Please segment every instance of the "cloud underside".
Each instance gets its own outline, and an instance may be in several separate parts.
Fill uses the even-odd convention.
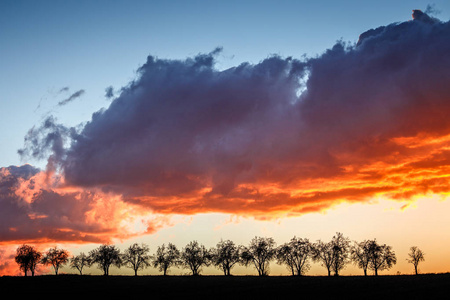
[[[378,197],[396,200],[407,200],[426,194],[445,194],[449,192],[450,144],[450,38],[450,24],[416,13],[414,20],[376,28],[363,33],[355,46],[339,42],[319,56],[302,60],[272,56],[255,65],[244,63],[236,67],[220,71],[214,67],[215,57],[221,49],[184,60],[164,60],[149,56],[146,63],[138,70],[137,78],[124,87],[107,108],[94,113],[90,121],[79,128],[68,128],[51,117],[26,135],[24,148],[18,151],[25,158],[47,159],[47,171],[34,170],[31,174],[3,167],[2,207],[8,207],[10,215],[20,218],[7,218],[1,237],[5,240],[44,238],[102,241],[113,234],[132,234],[124,229],[124,221],[150,213],[155,215],[190,214],[205,212],[221,212],[265,218],[281,215],[296,215],[324,210],[343,202],[366,202]],[[162,218],[144,221],[145,232],[152,232],[167,222]]]

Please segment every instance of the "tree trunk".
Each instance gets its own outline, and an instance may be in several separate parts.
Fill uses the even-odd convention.
[[[364,273],[364,276],[367,276],[367,269],[363,269]]]
[[[378,276],[378,270],[379,269],[375,268],[375,276]]]
[[[328,273],[328,276],[331,276],[331,270],[329,269],[327,269]]]
[[[137,276],[137,269],[133,270],[135,271],[135,276]]]
[[[418,267],[419,266],[415,265],[415,274],[418,275]]]

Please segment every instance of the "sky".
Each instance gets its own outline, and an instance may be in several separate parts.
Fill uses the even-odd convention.
[[[224,238],[246,246],[254,236],[273,237],[279,245],[295,236],[328,242],[337,231],[355,241],[374,238],[393,247],[399,263],[381,274],[411,274],[414,268],[406,262],[409,247],[416,245],[426,253],[426,260],[420,267],[423,273],[449,272],[450,223],[449,219],[450,125],[447,115],[450,110],[449,67],[450,2],[446,1],[60,1],[4,1],[0,2],[0,250],[0,275],[17,275],[20,271],[13,260],[15,249],[23,243],[35,245],[42,251],[55,246],[67,249],[74,255],[91,250],[104,243],[117,244],[122,250],[134,242],[147,243],[153,253],[160,244],[171,242],[181,248],[194,239],[210,248]],[[327,270],[314,262],[308,275],[325,275]],[[271,275],[290,274],[284,266],[271,265]],[[236,267],[235,274],[257,274],[253,268]],[[357,268],[349,264],[342,274],[361,274]],[[132,274],[132,270],[116,269],[111,274]],[[206,268],[204,274],[220,274],[220,270]],[[185,274],[187,270],[173,269],[172,274]],[[142,273],[159,274],[151,268]],[[96,274],[101,271],[91,268],[88,272]],[[41,267],[40,274],[52,271]],[[425,13],[412,14],[416,8]],[[63,272],[75,272],[66,267]]]

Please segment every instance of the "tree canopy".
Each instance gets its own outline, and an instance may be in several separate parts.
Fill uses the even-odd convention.
[[[310,268],[309,259],[312,253],[312,246],[308,239],[298,238],[294,236],[290,241],[280,246],[277,250],[276,256],[278,264],[285,264],[291,272],[293,276],[294,275],[300,276],[305,274]]]
[[[157,266],[161,272],[162,271],[164,276],[166,276],[169,268],[178,264],[179,262],[180,256],[180,252],[174,244],[170,243],[167,246],[164,244],[158,247],[156,253],[156,254],[153,258],[153,265],[156,269]]]
[[[27,271],[31,271],[32,276],[34,276],[36,267],[39,262],[42,255],[42,253],[36,250],[35,247],[28,245],[23,245],[17,248],[16,253],[15,260],[19,267],[24,273],[25,276],[27,276]]]
[[[196,241],[193,241],[186,245],[183,249],[180,256],[180,260],[181,264],[190,269],[193,276],[199,275],[203,266],[208,266],[210,263],[210,255],[209,251],[205,247],[205,246],[200,244]]]
[[[125,252],[122,256],[122,263],[132,268],[136,277],[138,271],[143,269],[149,266],[150,262],[151,256],[148,254],[150,250],[148,246],[144,244],[139,245],[139,244],[135,243],[128,247]]]
[[[100,269],[103,270],[105,276],[109,276],[109,269],[112,264],[120,268],[122,261],[120,251],[116,246],[112,245],[108,245],[104,244],[93,250],[89,253],[91,264],[97,264]]]
[[[241,247],[237,246],[233,241],[229,240],[224,240],[226,241],[221,240],[210,252],[211,256],[211,261],[214,265],[222,270],[226,276],[231,275],[231,270],[235,265],[241,261]]]
[[[253,264],[257,271],[259,276],[267,276],[269,273],[269,264],[271,260],[275,257],[276,253],[276,244],[273,238],[263,237],[254,237],[250,242],[249,246],[243,248],[241,255],[242,261],[244,265],[248,266],[249,264]]]
[[[69,261],[69,254],[68,250],[55,248],[50,248],[44,255],[41,260],[42,264],[47,265],[52,265],[53,268],[55,272],[55,275],[58,275],[58,271],[61,266],[65,264]]]

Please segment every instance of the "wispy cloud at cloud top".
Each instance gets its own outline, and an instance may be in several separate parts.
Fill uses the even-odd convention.
[[[82,96],[84,93],[85,95],[85,90],[81,89],[82,90],[79,90],[70,95],[67,99],[62,100],[58,102],[58,106],[63,106]],[[62,88],[61,92],[63,90]]]

